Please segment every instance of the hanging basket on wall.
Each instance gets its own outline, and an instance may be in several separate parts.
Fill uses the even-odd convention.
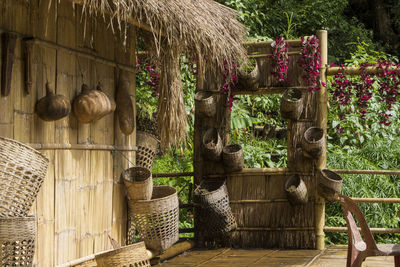
[[[218,133],[218,129],[212,128],[207,130],[203,136],[202,145],[202,150],[204,158],[209,161],[220,161],[223,147],[222,141]]]
[[[199,219],[199,224],[206,233],[226,233],[236,229],[237,224],[229,205],[229,198],[225,180],[203,180],[200,186],[195,189],[194,196],[195,203],[200,205],[197,216]]]
[[[141,131],[137,131],[136,134],[136,144],[138,148],[137,152],[136,153],[136,166],[140,167],[144,167],[149,169],[151,170],[157,151],[159,141],[158,140],[155,136],[146,132]]]
[[[280,108],[281,114],[282,117],[287,119],[298,120],[300,117],[303,111],[303,102],[302,91],[298,89],[293,88],[290,88],[286,89],[282,96]]]
[[[150,170],[146,168],[142,167],[132,167],[125,170],[121,173],[121,177],[127,189],[128,194],[131,200],[147,200],[151,199],[152,195],[153,188],[152,175]]]
[[[194,100],[195,98],[195,107],[196,111],[205,116],[209,117],[213,117],[216,113],[216,101],[215,96],[213,92],[207,91],[200,91],[195,94]]]
[[[261,76],[260,70],[258,65],[258,61],[256,61],[256,63],[255,67],[250,73],[246,74],[243,74],[240,70],[238,73],[238,90],[244,90],[242,91],[251,90],[258,90]]]
[[[288,178],[285,184],[285,191],[288,199],[291,204],[294,205],[304,204],[308,202],[308,193],[307,188],[304,182],[298,174],[294,174]]]
[[[302,142],[302,147],[303,155],[308,158],[318,159],[322,154],[324,146],[325,146],[325,138],[323,129],[318,127],[310,127],[304,132]]]
[[[231,172],[240,171],[243,169],[244,161],[242,146],[235,144],[227,146],[226,145],[223,149],[223,165],[226,172]]]
[[[337,195],[341,192],[342,184],[342,177],[336,173],[332,171],[327,169],[323,169],[318,172],[318,194],[329,200],[331,200],[335,199]]]

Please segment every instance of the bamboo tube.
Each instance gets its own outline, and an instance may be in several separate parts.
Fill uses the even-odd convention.
[[[328,40],[327,31],[323,30],[317,31],[317,36],[319,40],[319,44],[321,49],[321,65],[319,79],[320,77],[321,84],[318,92],[317,115],[317,126],[323,129],[325,137],[326,139],[327,127],[327,92],[326,87],[322,85],[327,83],[326,71],[326,67],[328,60],[328,46],[327,42]],[[316,189],[315,198],[315,225],[316,247],[317,250],[323,250],[325,247],[324,241],[325,209],[325,200],[319,196]],[[322,150],[322,154],[318,160],[316,164],[317,169],[324,169],[326,166],[326,141]],[[314,181],[316,178],[314,175]]]
[[[400,228],[370,228],[370,230],[372,233],[381,234],[385,234],[400,233]],[[347,227],[324,227],[324,231],[329,232],[347,232]],[[359,229],[358,227],[359,231],[361,231],[360,227]]]
[[[263,199],[257,199],[255,200],[232,200],[231,199],[230,204],[246,204],[263,203],[269,203],[284,202],[288,202],[288,199],[271,199],[267,200]]]
[[[343,69],[344,68],[338,67],[331,67],[327,68],[327,75],[330,76],[340,73],[342,73],[345,75],[359,75],[365,71],[366,73],[371,74],[375,74],[379,72],[379,69],[376,67],[370,66],[363,69],[359,67],[347,67]],[[396,70],[400,70],[396,67],[389,67],[388,70],[391,71]]]
[[[353,170],[339,169],[332,169],[332,171],[333,171],[340,174],[371,174],[390,175],[400,175],[400,170],[359,170],[351,169]]]
[[[400,203],[400,198],[356,198],[352,197],[351,199],[355,201],[355,202],[368,203]]]
[[[37,150],[94,150],[115,151],[137,151],[137,147],[123,146],[104,145],[102,144],[64,144],[48,143],[44,144],[36,143],[31,143],[27,145]]]
[[[180,177],[193,176],[194,174],[194,172],[183,172],[181,173],[152,173],[152,177],[155,178],[174,177]]]

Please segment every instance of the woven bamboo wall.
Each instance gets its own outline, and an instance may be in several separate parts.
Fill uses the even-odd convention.
[[[52,144],[93,144],[135,146],[135,133],[126,138],[119,130],[117,119],[114,113],[90,124],[79,124],[73,114],[56,122],[43,122],[34,112],[34,106],[37,100],[45,95],[45,85],[48,80],[57,93],[65,95],[71,100],[79,93],[83,82],[94,88],[100,81],[103,90],[109,97],[114,98],[118,71],[112,65],[57,47],[61,46],[92,54],[97,58],[135,66],[134,28],[130,28],[126,52],[118,35],[114,35],[102,18],[85,20],[81,18],[81,10],[77,5],[74,10],[70,1],[38,0],[1,0],[0,5],[0,32],[11,31],[21,34],[18,38],[13,69],[11,91],[8,97],[0,97],[1,114],[0,119],[0,135],[27,143]],[[112,248],[106,235],[110,235],[121,243],[125,243],[126,220],[125,191],[119,180],[120,171],[128,165],[127,160],[120,155],[103,150],[99,151],[60,149],[61,150],[42,150],[50,159],[48,174],[32,210],[37,215],[38,227],[37,247],[34,263],[40,266],[53,266],[100,251]],[[56,47],[36,42],[33,51],[33,82],[32,91],[28,95],[24,93],[24,76],[23,37],[30,36],[55,43]],[[130,93],[134,103],[135,97],[135,73],[133,67],[128,75],[130,80]],[[124,152],[128,158],[134,159],[134,152]]]

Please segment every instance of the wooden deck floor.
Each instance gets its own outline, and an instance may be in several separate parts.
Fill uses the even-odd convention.
[[[157,265],[157,267],[164,267],[175,266],[180,267],[187,266],[216,267],[235,267],[233,266],[243,267],[247,266],[252,267],[265,267],[294,266],[298,267],[302,266],[307,267],[342,267],[346,266],[347,246],[331,246],[323,251],[309,250],[255,250],[233,249],[228,248],[213,250],[196,250],[190,251]],[[370,257],[363,263],[363,267],[373,267],[394,266],[394,257]]]

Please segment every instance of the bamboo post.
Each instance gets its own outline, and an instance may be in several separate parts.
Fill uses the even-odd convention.
[[[317,118],[317,126],[323,129],[326,139],[327,119],[327,92],[326,87],[322,85],[322,84],[326,84],[327,80],[326,75],[326,68],[328,61],[327,35],[327,31],[323,30],[319,30],[317,33],[321,50],[321,57],[320,80],[321,83],[318,93]],[[320,197],[316,190],[315,197],[315,225],[316,245],[316,249],[323,250],[325,246],[324,241],[325,207],[325,202],[324,198]],[[318,170],[326,168],[326,141],[322,154],[320,158],[316,163],[316,167]]]

